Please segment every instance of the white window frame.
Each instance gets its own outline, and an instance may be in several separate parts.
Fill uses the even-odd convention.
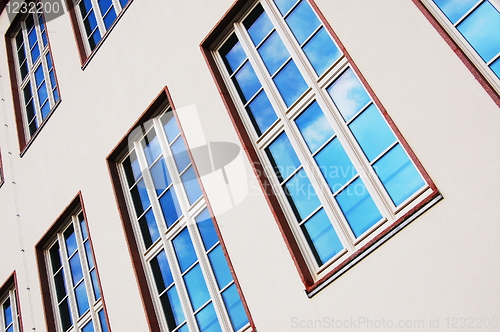
[[[13,326],[13,332],[21,332],[20,321],[20,315],[18,311],[17,292],[15,286],[13,286],[4,294],[0,294],[0,331],[3,332],[7,331],[7,329]],[[4,304],[10,300],[10,304],[12,316],[12,322],[9,326],[5,326],[4,308]]]
[[[222,292],[235,284],[235,279],[223,289],[219,290],[207,253],[221,243],[220,241],[209,250],[205,250],[204,244],[195,219],[208,208],[203,194],[191,205],[180,176],[194,164],[191,158],[190,163],[180,174],[177,169],[170,146],[178,140],[183,140],[186,147],[188,146],[175,113],[173,115],[181,131],[170,144],[167,140],[160,117],[173,109],[166,101],[160,107],[155,117],[140,126],[141,130],[132,132],[129,137],[133,137],[133,141],[129,138],[129,148],[118,162],[118,167],[121,187],[124,193],[132,226],[142,259],[142,263],[148,280],[149,289],[160,324],[161,331],[169,331],[167,323],[151,268],[150,263],[161,251],[165,251],[170,268],[179,297],[189,331],[198,332],[199,328],[196,321],[195,314],[203,309],[207,303],[193,313],[191,308],[189,296],[182,275],[186,274],[180,271],[172,241],[182,231],[187,228],[193,244],[213,305],[223,332],[250,332],[252,328],[250,323],[235,331],[232,327],[228,312],[222,298]],[[153,128],[159,141],[162,152],[156,161],[163,156],[174,188],[182,214],[168,229],[164,219],[158,197],[154,190],[155,186],[151,175],[147,169],[154,165],[154,160],[149,167],[144,152],[140,142]],[[134,151],[140,164],[142,175],[161,237],[148,248],[144,244],[138,221],[150,209],[146,209],[141,216],[137,217],[123,165],[123,161]],[[142,180],[138,179],[135,184]],[[172,331],[177,331],[179,327]]]
[[[95,301],[94,288],[90,274],[92,270],[97,270],[95,259],[92,252],[91,260],[94,262],[94,267],[89,269],[87,263],[87,252],[84,243],[90,240],[90,235],[88,229],[88,225],[83,214],[83,210],[79,207],[71,215],[61,228],[57,232],[56,236],[49,243],[44,251],[45,261],[49,285],[51,302],[54,314],[55,324],[58,332],[80,332],[83,327],[92,320],[96,332],[102,332],[100,312],[104,311],[104,307],[101,289],[98,290],[101,296]],[[80,318],[79,316],[76,298],[74,291],[76,287],[73,283],[71,271],[67,254],[64,232],[73,225],[76,242],[78,248],[76,253],[70,256],[80,255],[80,260],[86,292],[89,304],[89,308]],[[65,298],[68,298],[71,318],[73,325],[65,331],[63,330],[62,323],[59,311],[59,304],[57,298],[57,292],[54,280],[54,276],[62,269],[64,269],[64,278],[66,294]],[[59,245],[59,250],[62,266],[55,272],[53,272],[50,254],[50,249],[57,244]],[[80,225],[79,216],[82,216],[85,224],[87,228],[88,238],[84,241]],[[109,325],[106,319],[105,324]]]
[[[457,44],[467,57],[491,85],[498,94],[500,94],[500,78],[496,76],[494,72],[490,69],[488,64],[495,62],[495,60],[500,59],[500,53],[487,63],[482,59],[478,53],[462,34],[458,30],[456,26],[466,18],[473,11],[483,3],[487,1],[500,12],[500,0],[477,0],[477,3],[461,18],[454,24],[450,21],[441,9],[431,0],[420,0],[433,16],[449,35]]]
[[[433,191],[425,179],[426,185],[396,207],[352,134],[331,100],[326,88],[348,69],[352,67],[344,54],[319,77],[295,40],[292,32],[271,0],[256,1],[233,22],[231,28],[225,30],[225,36],[212,48],[212,54],[241,119],[263,166],[264,170],[283,209],[291,229],[302,252],[314,281],[318,281],[340,264],[383,232],[392,224],[431,195]],[[348,223],[334,199],[328,185],[303,141],[294,121],[313,100],[317,101],[340,141],[379,210],[384,217],[360,237],[355,238],[349,228]],[[319,266],[303,233],[297,225],[296,217],[276,178],[273,168],[264,150],[285,130],[287,135],[321,202],[321,206],[325,209],[344,248],[327,262]],[[261,4],[282,40],[291,56],[309,87],[289,108],[284,103],[265,66],[243,25],[243,21],[258,4]],[[261,84],[278,116],[278,120],[259,137],[256,132],[227,70],[219,51],[234,32],[236,34]],[[407,154],[408,150],[390,124],[391,130]],[[372,94],[367,91],[372,103],[379,107],[375,102]],[[354,69],[353,71],[360,83],[364,85]],[[330,34],[323,21],[318,17],[326,31]],[[343,188],[354,181],[355,178],[344,185]],[[358,114],[368,107],[368,103]]]

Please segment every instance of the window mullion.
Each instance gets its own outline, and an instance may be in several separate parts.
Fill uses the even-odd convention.
[[[65,272],[64,277],[68,301],[69,302],[71,318],[73,325],[71,326],[77,326],[77,322],[79,319],[78,309],[74,292],[76,286],[73,284],[71,266],[70,268],[69,259],[67,252],[66,243],[64,237],[64,230],[57,234],[57,242],[59,242],[60,254],[62,262],[61,262]],[[56,299],[56,308],[58,308],[58,304]],[[60,315],[57,316],[61,319]]]

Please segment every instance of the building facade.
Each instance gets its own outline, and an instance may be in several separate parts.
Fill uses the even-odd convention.
[[[500,291],[497,286],[500,270],[498,207],[500,179],[500,2],[496,0],[359,0],[159,1],[145,0],[11,1],[0,1],[0,29],[5,38],[0,45],[0,323],[1,331],[200,331],[459,330],[473,328],[488,331],[500,331]]]

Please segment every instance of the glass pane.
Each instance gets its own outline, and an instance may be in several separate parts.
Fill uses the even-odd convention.
[[[161,154],[161,150],[158,139],[154,130],[154,129],[148,132],[148,133],[141,142],[141,144],[144,150],[145,155],[147,160],[148,166],[152,164],[160,155]]]
[[[495,73],[498,78],[500,78],[500,58],[495,61],[495,62],[490,65],[490,67],[494,73]]]
[[[240,298],[236,288],[235,283],[223,292],[222,296],[232,324],[234,330],[236,331],[240,329],[249,322]]]
[[[87,261],[89,269],[91,269],[94,267],[94,263],[93,258],[91,246],[89,241],[86,241],[84,245],[85,247],[87,259]]]
[[[190,158],[185,146],[184,141],[182,137],[180,137],[172,144],[171,148],[175,162],[179,171],[180,172],[186,168],[190,163]]]
[[[41,64],[36,70],[35,72],[35,76],[36,86],[38,87],[43,82],[44,78],[43,68]]]
[[[212,303],[207,306],[196,315],[196,319],[200,330],[200,332],[222,332],[222,330],[219,323]]]
[[[335,134],[324,114],[320,108],[317,102],[313,102],[295,121],[297,126],[308,146],[311,153],[313,153],[330,138]]]
[[[187,228],[183,228],[185,229],[178,234],[172,241],[175,251],[180,267],[182,273],[186,271],[191,265],[197,261],[197,257]]]
[[[166,223],[169,228],[182,214],[175,192],[173,187],[163,194],[163,195],[159,200]]]
[[[341,144],[338,138],[335,138],[318,153],[315,157],[315,159],[324,177],[333,193],[337,191],[358,173],[356,170]]]
[[[211,218],[207,209],[206,209],[196,218],[196,222],[202,238],[204,245],[205,249],[208,250],[216,244],[219,240]]]
[[[170,143],[180,134],[180,130],[176,119],[172,111],[169,111],[163,115],[161,119],[164,128],[165,134],[166,132],[168,142]]]
[[[184,279],[193,309],[195,311],[197,310],[210,299],[210,297],[203,275],[199,264],[196,264],[184,277]]]
[[[94,30],[97,26],[97,23],[95,15],[93,11],[85,18],[84,23],[85,28],[87,36],[90,36]]]
[[[304,224],[304,232],[309,243],[315,252],[315,256],[317,261],[320,266],[325,263],[331,258],[333,257],[343,249],[343,246],[338,237],[324,209],[323,208]]]
[[[84,281],[75,289],[75,293],[77,304],[79,316],[82,316],[89,308],[89,304]]]
[[[293,60],[291,60],[273,79],[287,107],[294,103],[306,90],[308,86],[298,69]]]
[[[238,70],[233,78],[233,81],[244,103],[245,103],[260,89],[261,85],[250,63],[251,62],[247,62]]]
[[[29,47],[32,48],[35,44],[37,41],[36,29],[32,29],[28,34]],[[31,19],[32,21],[32,18]]]
[[[317,34],[310,40],[307,43],[303,48],[304,51],[311,64],[315,70],[318,76],[322,75],[340,56],[341,54],[339,50],[325,29],[321,28]]]
[[[191,205],[195,203],[202,195],[202,192],[200,186],[193,167],[191,167],[181,176],[181,180],[184,185],[188,198],[189,202]]]
[[[64,331],[66,331],[73,325],[72,320],[72,318],[70,314],[70,310],[69,306],[68,299],[65,299],[59,306],[59,310],[62,326]]]
[[[154,215],[153,211],[149,210],[139,221],[139,224],[141,231],[144,243],[146,248],[149,248],[160,236],[159,232]]]
[[[255,45],[259,44],[270,31],[274,28],[266,13],[264,11],[261,5],[258,5],[250,15],[244,20],[243,24],[247,29],[250,36],[254,44]]]
[[[228,284],[233,281],[233,279],[223,252],[220,244],[215,249],[211,251],[208,255],[210,261],[220,290]]]
[[[310,6],[307,1],[302,1],[292,12],[286,19],[286,21],[291,29],[299,44],[301,44],[320,26],[320,22]]]
[[[479,0],[434,0],[434,1],[450,20],[453,24],[458,20],[476,4]]]
[[[98,3],[100,11],[102,16],[104,16],[108,10],[112,5],[112,0],[98,0]]]
[[[486,1],[471,13],[463,22],[458,25],[458,29],[479,54],[485,62],[488,62],[500,52],[500,13],[490,2]]]
[[[339,194],[336,199],[353,232],[356,237],[360,236],[382,218],[380,213],[364,184],[360,177],[354,181]]]
[[[223,47],[222,47],[220,52],[223,58],[227,69],[231,75],[243,62],[246,59],[246,55],[240,43],[235,35],[232,35],[229,39]]]
[[[276,174],[281,181],[285,179],[293,173],[301,164],[286,134],[287,133],[282,133],[267,149],[269,158],[275,169]]]
[[[121,3],[123,9],[125,6],[125,5],[131,0],[120,0],[120,5]]]
[[[28,82],[28,83],[23,90],[23,94],[25,103],[27,104],[32,97],[31,86],[30,82]],[[30,118],[29,115],[31,114],[28,114],[28,118]]]
[[[109,29],[115,20],[117,16],[116,17],[116,13],[114,9],[111,9],[104,18],[104,22],[106,29]]]
[[[107,321],[105,315],[104,310],[100,310],[102,311],[99,311],[99,316],[100,324],[102,331],[103,332],[109,332],[108,326],[107,325]]]
[[[101,35],[99,30],[97,28],[96,30],[89,38],[89,44],[92,51],[97,45],[101,39]]]
[[[281,39],[275,30],[268,39],[259,47],[258,51],[266,67],[272,76],[284,63],[290,56],[286,48]]]
[[[79,281],[83,279],[83,274],[82,267],[80,259],[79,254],[77,253],[69,260],[71,273],[72,277],[73,283],[75,286]]]
[[[34,63],[38,59],[40,55],[40,51],[38,42],[37,41],[31,50],[31,54],[32,62]]]
[[[92,9],[92,5],[91,0],[82,0],[79,5],[80,7],[80,11],[82,16],[85,17],[88,12]]]
[[[90,274],[93,288],[95,299],[96,300],[100,299],[101,296],[100,292],[100,288],[98,282],[96,269],[93,269]]]
[[[329,93],[346,122],[347,122],[363,107],[370,101],[370,98],[354,74],[351,68],[350,68],[327,89]]]
[[[150,169],[155,188],[157,195],[161,194],[166,188],[170,185],[171,181],[167,168],[166,164],[163,158],[160,158],[158,162]]]
[[[144,180],[141,180],[138,184],[131,189],[131,193],[134,204],[136,210],[137,216],[140,216],[150,205],[150,203],[147,192],[144,182]]]
[[[28,63],[26,60],[25,62],[21,64],[20,69],[22,79],[24,80],[28,72]]]
[[[23,47],[20,48],[17,53],[18,53],[18,60],[21,65],[25,59],[26,55],[25,56],[24,44]]]
[[[46,86],[45,82],[39,87],[38,94],[38,95],[40,106],[44,103],[47,98],[48,100],[48,95]]]
[[[247,110],[251,118],[253,124],[258,135],[260,135],[264,132],[277,120],[277,116],[265,92],[262,90],[255,99],[251,102],[247,108]]]
[[[133,151],[130,155],[130,156],[125,159],[122,164],[127,178],[127,181],[129,185],[130,188],[142,174],[137,157],[135,151]]]
[[[52,272],[54,272],[56,271],[62,266],[60,256],[59,249],[59,245],[56,241],[56,244],[53,245],[50,250],[50,254],[52,267]]]
[[[70,256],[78,249],[77,244],[73,226],[71,225],[64,233],[65,243],[66,245],[67,255]]]
[[[7,326],[11,324],[12,322],[12,310],[10,302],[10,298],[6,300],[6,301],[3,305],[3,313],[5,326]]]
[[[160,293],[168,287],[174,282],[164,249],[156,257],[152,259],[150,263],[155,280],[158,291]]]
[[[48,115],[50,112],[50,103],[47,99],[46,102],[42,107],[41,110],[42,115],[42,119],[45,119]]]
[[[80,229],[82,233],[82,236],[83,240],[87,239],[88,237],[88,232],[86,223],[84,219],[83,218],[83,213],[81,213],[78,215],[78,219],[80,224]]]
[[[297,173],[286,183],[285,188],[286,194],[295,213],[298,219],[302,220],[314,211],[320,204],[320,202],[313,187],[304,170],[302,169]]]
[[[166,293],[161,296],[161,300],[164,312],[167,319],[167,324],[171,330],[185,321],[185,317],[182,308],[178,294],[175,286],[171,287]]]
[[[399,143],[393,148],[378,161],[374,164],[374,168],[394,203],[397,206],[404,201],[419,189],[423,187],[425,183],[415,167],[411,162],[408,156]]]
[[[67,295],[64,273],[64,269],[62,269],[54,276],[54,280],[56,291],[57,300],[60,301]]]
[[[92,320],[86,324],[82,329],[82,332],[93,332],[95,331],[94,328]]]
[[[297,1],[298,0],[274,0],[275,3],[282,15],[285,15]]]
[[[385,120],[376,107],[372,104],[359,116],[352,122],[349,126],[355,137],[369,161],[371,161],[381,154],[386,149],[393,143],[396,141],[396,138]]]

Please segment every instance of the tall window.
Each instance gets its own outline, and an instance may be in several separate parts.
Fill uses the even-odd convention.
[[[52,59],[44,17],[42,13],[33,13],[20,17],[19,23],[15,24],[15,29],[11,39],[10,49],[12,54],[14,70],[10,70],[15,78],[13,81],[17,85],[19,106],[24,128],[18,127],[21,142],[29,141],[32,136],[36,133],[38,129],[51,113],[60,100],[59,91]]]
[[[496,89],[500,94],[500,0],[424,0],[422,1],[441,24],[449,33]]]
[[[110,29],[120,13],[131,0],[74,0],[78,19],[79,28],[84,40],[85,54],[89,54],[94,50],[108,30]]]
[[[252,330],[207,206],[176,118],[170,106],[164,103],[160,109],[162,113],[139,127],[129,136],[127,153],[119,162],[119,171],[140,253],[146,267],[150,286],[154,294],[154,303],[163,331],[245,331]]]
[[[21,332],[20,317],[18,310],[16,290],[12,283],[8,283],[11,285],[8,290],[0,294],[0,331],[5,332]]]
[[[97,272],[86,222],[81,210],[70,216],[63,228],[60,229],[45,250],[45,261],[53,310],[55,317],[57,331],[107,332],[108,328],[103,307],[100,288],[97,277]]]
[[[307,0],[267,0],[258,2],[239,15],[228,33],[221,38],[209,37],[217,41],[210,46],[211,52],[243,123],[285,213],[298,245],[304,256],[314,282],[343,265],[384,234],[409,211],[429,197],[433,190],[409,154],[396,129],[389,125],[385,111],[375,103],[353,67]]]

